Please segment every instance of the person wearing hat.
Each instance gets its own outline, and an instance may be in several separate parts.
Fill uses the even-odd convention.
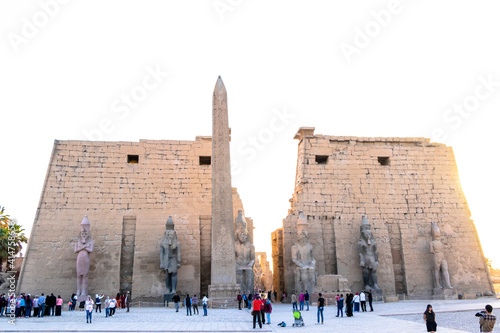
[[[129,312],[131,299],[130,291],[127,291],[125,299],[126,309],[127,307],[127,312]]]

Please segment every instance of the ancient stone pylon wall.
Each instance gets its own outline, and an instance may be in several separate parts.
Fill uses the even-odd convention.
[[[100,293],[114,295],[131,281],[120,281],[132,271],[132,292],[135,297],[158,297],[165,292],[165,275],[160,268],[159,245],[163,237],[167,217],[172,214],[179,241],[182,246],[182,266],[178,273],[178,290],[182,293],[206,293],[210,280],[211,214],[211,165],[200,164],[200,156],[211,157],[211,137],[197,137],[196,141],[164,141],[142,140],[134,142],[55,141],[50,163],[28,246],[18,291],[30,293],[52,292],[60,294],[67,299],[76,289],[76,256],[73,252],[74,242],[77,238],[83,216],[88,215],[91,233],[95,243],[89,275],[89,290],[91,294]],[[138,156],[138,163],[128,163],[129,154]],[[131,258],[122,258],[123,255],[133,256],[133,267],[121,267],[132,263]],[[238,197],[235,214],[243,208]],[[132,255],[126,245],[132,241],[134,245]],[[233,190],[233,197],[237,197],[237,192]]]
[[[271,234],[272,246],[273,273],[273,291],[276,291],[278,294],[278,299],[280,299],[282,294],[285,289],[283,264],[284,262],[284,256],[283,229],[281,228],[276,230]]]
[[[452,284],[458,292],[479,292],[492,290],[488,272],[482,250],[460,182],[452,149],[442,144],[432,143],[426,138],[369,138],[314,135],[314,128],[301,128],[295,138],[299,140],[295,191],[291,203],[291,209],[284,222],[284,264],[285,288],[289,293],[293,282],[293,267],[290,250],[296,239],[296,224],[298,211],[303,210],[307,218],[311,240],[315,250],[317,275],[339,274],[347,278],[353,291],[362,290],[362,276],[356,244],[359,240],[362,215],[366,215],[371,223],[379,254],[378,283],[385,295],[402,294],[424,297],[431,296],[433,287],[431,256],[429,249],[431,221],[436,222],[440,228]]]
[[[256,252],[255,255],[260,257],[260,263],[263,274],[261,281],[262,285],[261,286],[262,290],[267,291],[272,290],[272,278],[273,280],[272,272],[270,269],[270,265],[267,256],[266,252]]]

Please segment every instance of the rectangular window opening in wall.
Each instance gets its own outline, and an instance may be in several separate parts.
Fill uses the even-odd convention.
[[[139,155],[127,155],[127,163],[132,164],[138,164],[139,162]]]
[[[211,156],[199,156],[199,165],[211,165]]]
[[[315,158],[316,163],[321,164],[327,164],[328,158],[328,156],[326,155],[316,155]]]
[[[390,165],[390,158],[388,157],[378,157],[378,161],[380,165],[382,165],[386,166]]]

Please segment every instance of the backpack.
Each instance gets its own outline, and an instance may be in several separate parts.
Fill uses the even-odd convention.
[[[191,300],[188,296],[188,298],[186,298],[185,303],[186,301],[186,306],[189,306],[187,307],[191,306]]]
[[[277,324],[277,326],[284,327],[286,327],[286,324],[283,320],[281,323]]]

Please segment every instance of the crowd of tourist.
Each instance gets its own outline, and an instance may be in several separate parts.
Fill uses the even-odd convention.
[[[0,295],[0,316],[14,316],[17,318],[23,318],[51,316],[61,316],[64,301],[60,295],[56,296],[52,293],[47,297],[43,292],[39,295],[34,295],[21,293],[20,295],[12,295],[8,297],[4,294]],[[68,302],[68,311],[76,311],[77,304],[80,311],[86,311],[87,317],[87,322],[91,323],[92,319],[92,313],[95,306],[95,311],[101,313],[101,306],[104,295],[95,295],[95,302],[89,294],[85,301],[78,302],[78,296],[74,293]],[[129,310],[131,298],[129,292],[126,294],[119,294],[111,298],[107,296],[104,302],[105,306],[105,311],[106,317],[111,317],[115,314],[115,310],[120,308]]]
[[[44,317],[45,316],[60,316],[61,314],[63,304],[63,300],[60,295],[56,297],[53,293],[46,297],[44,294],[38,295],[25,294],[23,293],[19,295],[12,295],[8,297],[4,294],[0,295],[0,316],[9,316],[13,315],[17,318]]]

